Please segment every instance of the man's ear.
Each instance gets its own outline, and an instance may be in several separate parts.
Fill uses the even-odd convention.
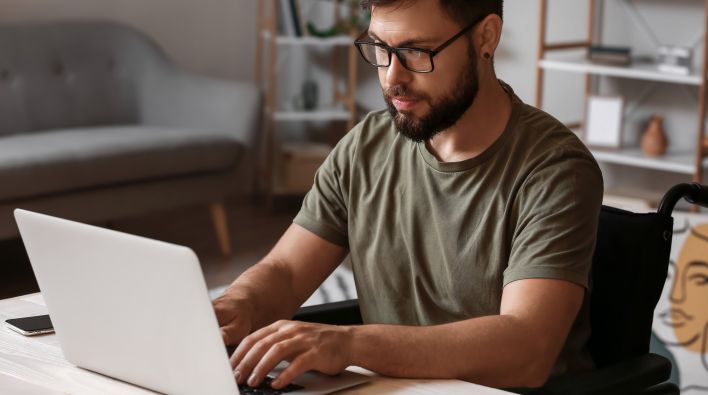
[[[503,23],[500,17],[495,14],[490,14],[481,21],[475,30],[476,30],[474,43],[478,54],[486,59],[493,58],[495,52],[500,41]]]

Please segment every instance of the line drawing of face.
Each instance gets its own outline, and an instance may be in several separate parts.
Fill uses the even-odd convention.
[[[664,344],[668,346],[680,346],[671,322],[671,294],[676,274],[676,262],[672,259],[670,262],[667,275],[663,289],[655,310],[652,330],[655,336]],[[684,240],[682,239],[677,240],[677,236],[688,233],[690,226],[687,220],[683,225],[673,230],[674,239],[671,250],[678,249],[678,244]],[[672,257],[678,255],[672,251]]]
[[[680,375],[680,384],[682,393],[708,394],[708,332],[708,223],[704,222],[692,227],[687,220],[684,225],[674,231],[674,245],[672,245],[672,256],[664,289],[655,311],[652,331],[659,341],[666,345],[675,360],[676,368]]]
[[[690,351],[706,353],[706,331],[708,327],[708,224],[702,224],[691,229],[689,234],[680,252],[670,296],[671,308],[667,317],[673,328],[677,341]]]

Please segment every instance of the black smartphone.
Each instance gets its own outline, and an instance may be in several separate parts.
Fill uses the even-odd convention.
[[[31,336],[52,333],[54,332],[53,326],[49,315],[38,315],[40,316],[23,317],[21,318],[9,319],[5,321],[9,328],[25,336]]]

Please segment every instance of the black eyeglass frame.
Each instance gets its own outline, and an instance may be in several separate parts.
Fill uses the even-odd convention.
[[[364,31],[354,43],[363,59],[368,63],[378,68],[387,67],[391,66],[392,53],[395,53],[401,64],[405,69],[412,72],[424,74],[431,73],[435,70],[435,64],[433,58],[443,50],[465,34],[483,20],[487,16],[483,16],[470,24],[464,28],[459,32],[436,48],[431,50],[412,47],[391,47],[385,44],[362,40],[368,32],[368,30]],[[405,60],[398,51],[417,51],[429,55],[431,69],[427,71],[419,71],[410,69],[407,65]],[[388,57],[388,63],[385,65],[374,64],[367,59],[361,45],[372,45],[386,50]]]

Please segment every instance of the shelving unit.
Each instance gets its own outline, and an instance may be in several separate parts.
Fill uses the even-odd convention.
[[[548,22],[548,10],[549,0],[539,0],[540,10],[540,30],[537,54],[536,107],[543,107],[545,72],[556,71],[581,74],[585,76],[585,97],[596,92],[594,87],[597,78],[607,77],[685,85],[693,88],[698,88],[698,101],[696,113],[696,144],[693,150],[670,150],[667,154],[660,157],[648,157],[637,147],[627,147],[613,151],[591,150],[597,161],[638,168],[662,171],[688,176],[693,182],[703,182],[705,171],[708,164],[708,150],[703,147],[703,141],[706,131],[706,107],[708,96],[708,77],[707,73],[708,45],[704,45],[703,51],[700,55],[701,64],[700,71],[687,75],[682,75],[660,72],[653,63],[634,63],[628,67],[594,64],[579,56],[575,58],[571,56],[560,59],[547,58],[548,54],[563,51],[585,49],[597,44],[598,8],[602,0],[588,0],[588,31],[586,40],[571,42],[550,43],[546,41]],[[708,0],[704,2],[704,34],[708,21]],[[579,133],[582,129],[583,120],[567,125]],[[646,32],[651,28],[636,15],[629,19],[640,21],[639,25]],[[655,196],[647,196],[647,200],[654,200]],[[629,4],[627,10],[636,12]]]
[[[262,169],[260,189],[266,193],[269,203],[272,204],[273,197],[281,195],[301,195],[307,192],[310,186],[302,180],[311,180],[318,165],[322,163],[336,141],[334,136],[326,143],[318,143],[308,142],[286,145],[280,141],[280,128],[288,122],[343,122],[342,130],[348,131],[354,126],[356,119],[356,108],[355,101],[358,58],[353,43],[358,32],[352,27],[348,35],[341,35],[325,38],[304,35],[300,37],[283,35],[278,33],[278,17],[282,15],[279,9],[281,2],[277,0],[258,0],[258,19],[259,39],[257,44],[256,65],[256,78],[265,92],[265,103],[263,125],[265,162]],[[281,52],[295,49],[302,51],[310,48],[331,51],[333,89],[331,93],[332,102],[311,110],[296,110],[281,108],[279,104],[278,78],[283,68]],[[339,75],[339,62],[342,58],[335,49],[346,49],[346,70],[344,75]],[[342,5],[337,3],[335,19],[338,23],[342,17]],[[292,169],[293,160],[298,160],[298,169]],[[355,12],[356,7],[350,3],[349,13]],[[340,86],[343,79],[346,87],[342,92]],[[326,92],[320,92],[320,96],[323,100]]]
[[[600,76],[604,76],[642,80],[700,86],[702,82],[700,74],[696,73],[689,75],[683,75],[667,73],[658,71],[653,63],[640,63],[625,67],[612,66],[596,64],[590,62],[584,59],[580,59],[572,61],[566,60],[559,60],[541,59],[539,62],[539,67],[545,70],[555,70]]]

